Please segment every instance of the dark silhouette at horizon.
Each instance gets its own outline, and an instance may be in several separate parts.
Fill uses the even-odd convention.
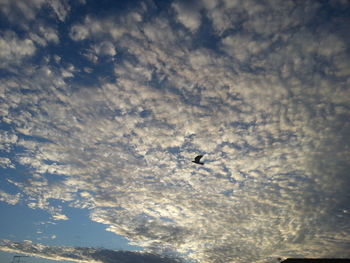
[[[200,162],[200,160],[203,156],[204,155],[199,155],[195,157],[194,161],[191,162],[198,164],[203,165],[205,164],[202,162]]]
[[[350,259],[346,258],[288,258],[280,262],[283,263],[343,263],[350,262]]]

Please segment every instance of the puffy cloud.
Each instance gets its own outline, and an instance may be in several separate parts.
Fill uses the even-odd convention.
[[[5,168],[15,168],[15,167],[9,158],[4,157],[0,157],[0,167]]]
[[[1,11],[4,15],[11,23],[18,24],[25,28],[28,28],[28,24],[27,26],[26,23],[31,22],[35,19],[39,11],[47,5],[51,7],[57,18],[63,22],[68,14],[70,10],[70,6],[68,4],[66,0],[60,0],[56,1],[48,0],[18,0],[14,1],[8,0],[2,0],[0,3]]]
[[[0,67],[4,68],[9,64],[16,64],[21,62],[24,58],[32,56],[36,50],[34,43],[31,39],[20,39],[15,32],[11,31],[6,31],[0,38],[0,48],[1,46],[0,57],[1,61],[0,63]]]
[[[256,41],[252,39],[252,36],[236,35],[238,36],[232,35],[234,36],[229,36],[222,39],[223,49],[224,50],[234,58],[239,60],[241,62],[246,62],[246,60],[251,58],[251,56],[255,56],[255,55],[260,53],[270,45],[271,44],[267,41]]]
[[[18,193],[15,195],[7,193],[1,190],[0,191],[0,201],[13,205],[17,204],[20,200],[21,194]]]
[[[56,30],[50,27],[46,27],[42,25],[40,25],[37,30],[37,32],[33,31],[34,32],[29,33],[30,38],[39,45],[44,46],[45,46],[49,43],[47,42],[52,42],[57,44],[59,41],[59,39],[58,34]]]
[[[8,0],[4,0],[0,2],[0,9],[7,19],[8,19],[12,22],[16,22],[17,19],[22,20],[23,18],[27,20],[32,20],[35,18],[36,14],[41,7],[43,6],[46,1],[47,0],[33,0],[25,1],[21,0],[15,1]]]
[[[74,40],[76,41],[80,40],[84,40],[88,35],[88,28],[85,27],[80,25],[74,25],[71,29],[70,33],[70,37]]]
[[[139,10],[132,11],[125,16],[108,17],[104,18],[99,18],[89,15],[87,15],[82,23],[77,23],[72,25],[70,29],[69,35],[73,41],[80,41],[88,39],[88,38],[103,37],[107,40],[111,38],[112,39],[116,40],[124,34],[136,35],[140,36],[139,28],[138,30],[137,27],[142,25],[143,20],[143,14],[149,10],[145,7],[137,9]]]
[[[194,7],[193,7],[187,3],[183,2],[173,2],[172,6],[176,12],[178,21],[191,31],[194,32],[198,29],[201,23],[201,16],[198,8]]]
[[[52,0],[47,2],[49,3],[49,4],[57,16],[60,21],[64,22],[66,17],[68,14],[70,10],[70,6],[68,5],[67,1],[56,1]]]
[[[94,47],[95,50],[97,54],[105,55],[114,56],[116,55],[116,51],[114,45],[110,42],[106,41],[104,42],[103,42]]]
[[[16,143],[18,139],[17,135],[14,134],[8,131],[0,130],[0,150],[3,151],[8,152],[10,151],[12,146]],[[4,104],[5,106],[6,111],[4,111],[2,112],[2,116],[6,116],[7,114],[8,105]],[[1,94],[1,99],[4,100],[6,95],[7,94]],[[4,162],[8,162],[10,161],[6,161]],[[6,159],[8,159],[7,157]]]
[[[91,62],[95,64],[97,64],[101,58],[105,58],[112,57],[112,61],[113,59],[113,58],[117,53],[116,49],[113,43],[109,41],[103,41],[103,42],[96,44],[93,45],[88,49],[81,53],[86,58]]]

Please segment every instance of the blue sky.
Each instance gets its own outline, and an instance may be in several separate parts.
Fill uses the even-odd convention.
[[[299,257],[350,257],[350,176],[350,69],[349,44],[350,4],[343,0],[319,1],[265,0],[136,1],[2,0],[0,4],[0,193],[0,261],[9,262],[15,254],[30,255],[28,263],[65,262],[107,263],[112,262],[174,262],[175,258],[194,263],[235,262],[276,262],[276,258]],[[204,166],[198,166],[191,162],[197,154],[203,154]]]

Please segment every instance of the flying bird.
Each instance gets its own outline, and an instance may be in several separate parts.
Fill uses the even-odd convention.
[[[194,161],[191,161],[197,164],[205,165],[204,164],[203,162],[200,162],[200,160],[203,156],[204,155],[199,155],[195,157]]]

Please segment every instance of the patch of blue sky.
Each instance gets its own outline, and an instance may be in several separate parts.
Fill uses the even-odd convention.
[[[105,230],[106,226],[89,220],[89,210],[82,210],[70,207],[68,203],[53,199],[49,199],[50,206],[55,207],[60,207],[69,219],[65,221],[52,221],[47,211],[36,209],[30,209],[21,200],[15,206],[0,202],[0,209],[2,216],[2,224],[6,225],[6,228],[1,228],[0,238],[7,239],[14,241],[32,240],[39,243],[43,242],[50,245],[73,246],[81,246],[102,247],[110,249],[123,250],[141,250],[140,247],[129,245],[127,240],[123,237]],[[10,158],[15,165],[17,169],[7,168],[1,168],[0,172],[3,175],[0,177],[1,189],[7,193],[14,195],[21,192],[19,188],[9,181],[16,182],[25,184],[32,169],[17,162],[16,158],[21,155],[22,149],[14,149],[10,152],[1,154]],[[50,185],[63,180],[62,176],[54,174],[45,173],[45,177]],[[40,138],[35,138],[36,143],[40,141]],[[47,160],[47,164],[53,161]],[[25,136],[27,140],[30,137]]]
[[[98,247],[102,247],[107,249],[120,250],[140,251],[143,248],[128,244],[127,239],[119,235],[105,230],[107,226],[93,221],[89,217],[89,210],[73,208],[61,201],[52,199],[49,203],[55,206],[62,206],[62,212],[70,219],[63,221],[57,222],[57,224],[52,224],[44,225],[45,230],[48,237],[55,235],[55,238],[47,239],[45,243],[49,245],[60,246],[69,246]]]
[[[24,165],[20,163],[18,159],[24,154],[26,150],[24,147],[15,144],[14,143],[9,151],[0,151],[0,157],[5,157],[10,159],[15,168],[0,168],[0,171],[3,176],[0,177],[1,186],[0,189],[9,190],[11,193],[19,189],[6,179],[11,179],[11,181],[21,183],[26,181],[34,171],[30,166]],[[17,133],[18,138],[34,140],[36,144],[37,143],[43,142],[47,142],[49,141],[45,138],[31,136],[27,136],[22,134]],[[47,178],[49,182],[54,182],[58,181],[62,179],[62,177],[56,174],[51,174],[45,173],[45,177]],[[44,160],[44,163],[48,164],[53,163],[51,160]]]
[[[36,210],[28,208],[28,207],[22,204],[12,205],[7,204],[3,202],[0,202],[1,220],[3,226],[0,230],[0,239],[7,239],[20,242],[24,240],[33,240],[38,237],[37,228],[39,222],[46,221],[50,218],[46,211],[36,209]]]
[[[27,168],[17,162],[16,159],[20,153],[20,150],[16,151],[16,149],[12,149],[12,150],[8,152],[6,151],[0,151],[0,157],[8,158],[15,167],[15,169],[12,167],[0,167],[0,190],[2,190],[10,194],[15,194],[17,193],[21,190],[7,179],[9,179],[13,182],[24,182],[28,176],[26,176],[30,173]],[[16,148],[18,147],[13,147]]]
[[[2,212],[2,224],[8,226],[5,228],[1,228],[0,238],[20,242],[24,240],[31,240],[37,243],[43,243],[54,246],[70,246],[75,247],[79,246],[90,247],[102,247],[107,249],[120,250],[140,251],[142,248],[128,244],[128,241],[123,237],[105,230],[106,226],[102,224],[90,220],[88,210],[73,208],[58,200],[50,199],[50,204],[57,207],[60,206],[63,212],[70,219],[62,221],[53,221],[50,216],[46,211],[38,209],[31,209],[22,204],[9,205],[0,201],[0,209]]]
[[[72,263],[72,261],[62,261],[52,260],[34,257],[30,256],[32,257],[29,257],[21,258],[21,263]],[[25,256],[27,255],[16,253],[12,253],[0,251],[0,262],[5,263],[12,263],[14,258],[14,256]]]
[[[0,190],[4,191],[9,194],[14,195],[20,192],[20,188],[19,190],[14,184],[7,180],[8,178],[14,179],[17,181],[18,181],[20,177],[16,175],[18,173],[14,173],[13,170],[14,169],[1,169],[0,167],[0,175],[1,173],[0,182],[0,186],[1,184]]]

